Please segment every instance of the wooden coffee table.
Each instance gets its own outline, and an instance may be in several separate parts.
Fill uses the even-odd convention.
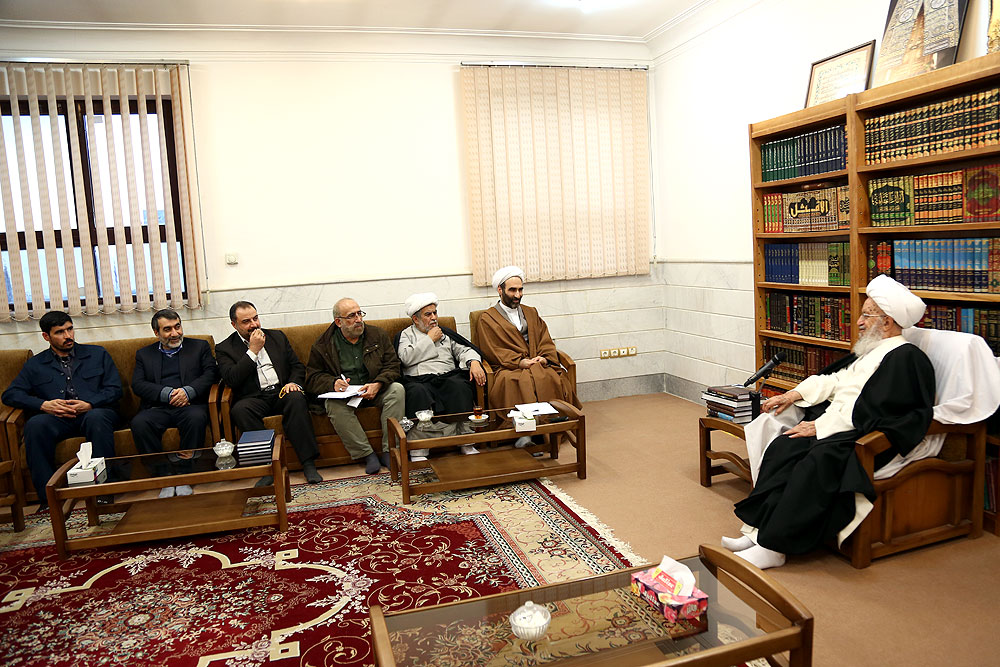
[[[727,667],[763,657],[771,664],[809,667],[812,658],[813,616],[783,587],[758,569],[717,546],[701,545],[699,555],[681,561],[693,571],[699,587],[709,595],[708,609],[696,628],[671,625],[629,590],[631,573],[650,565],[577,580],[400,612],[386,612],[376,604],[370,608],[373,647],[377,667],[452,664],[494,664],[634,667],[653,665]],[[547,606],[553,617],[545,637],[537,641],[520,640],[511,633],[508,614],[529,600]]]
[[[541,415],[536,417],[537,426],[535,432],[516,432],[508,414],[512,408],[506,408],[483,411],[487,418],[477,425],[469,419],[470,413],[434,416],[433,421],[451,426],[453,435],[413,439],[420,426],[415,424],[408,434],[394,418],[388,420],[391,480],[401,480],[403,503],[409,503],[412,495],[514,482],[560,474],[575,473],[581,479],[586,479],[586,439],[585,418],[581,410],[565,402],[554,400],[550,404],[559,412],[554,415]],[[414,449],[452,449],[462,445],[480,445],[480,454],[468,456],[457,453],[431,457],[428,461],[411,462],[408,453]],[[571,463],[559,463],[559,442],[564,438],[575,448],[576,460]],[[543,435],[547,442],[518,449],[512,448],[512,442],[523,435]],[[432,468],[439,481],[415,482],[410,479],[410,471]],[[542,452],[547,458],[534,458],[531,452]],[[505,447],[496,447],[496,443],[507,443]]]
[[[211,448],[195,450],[197,457],[187,460],[177,460],[176,452],[107,458],[108,473],[128,480],[73,487],[67,485],[67,472],[76,462],[75,458],[60,467],[45,486],[56,548],[61,558],[65,558],[68,552],[91,548],[202,534],[258,526],[276,526],[280,532],[287,530],[287,505],[291,496],[281,434],[275,437],[271,463],[262,465],[225,468],[218,465],[219,459]],[[196,489],[193,495],[126,501],[119,500],[121,494],[187,484],[195,487],[206,483],[260,478],[271,475],[274,481],[272,486],[206,491]],[[69,539],[66,528],[67,516],[80,499],[86,504],[89,526],[97,526],[101,514],[125,513],[109,533]],[[250,497],[275,495],[277,512],[244,517],[245,503]],[[113,494],[118,502],[105,505],[97,503],[97,497]],[[176,473],[163,476],[164,471]]]

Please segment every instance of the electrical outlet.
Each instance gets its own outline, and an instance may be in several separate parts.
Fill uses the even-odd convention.
[[[610,356],[613,358],[617,358],[619,355],[619,349],[617,348],[612,348],[610,351]]]
[[[619,355],[621,357],[629,356],[628,355],[628,348],[624,347],[618,349]]]
[[[634,346],[630,346],[627,351],[628,356],[635,356],[637,353],[637,348]]]
[[[602,349],[601,351],[600,349],[600,358],[603,359],[609,359],[610,357],[610,350],[606,349]]]

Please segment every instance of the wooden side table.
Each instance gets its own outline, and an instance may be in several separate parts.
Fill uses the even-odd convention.
[[[705,487],[711,487],[713,477],[724,474],[732,474],[752,484],[749,460],[729,450],[712,450],[711,431],[721,431],[745,441],[744,426],[719,418],[706,416],[699,419],[699,458],[700,484]],[[712,461],[721,461],[718,465]]]

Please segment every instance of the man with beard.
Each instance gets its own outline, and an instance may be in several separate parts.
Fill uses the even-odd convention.
[[[434,293],[419,293],[406,298],[405,309],[414,324],[400,333],[396,347],[402,366],[403,377],[402,381],[405,391],[406,414],[413,418],[418,410],[431,410],[437,414],[451,414],[471,411],[474,405],[474,382],[480,386],[485,385],[486,379],[479,352],[469,342],[450,329],[443,329],[438,322],[437,305],[438,299]],[[425,460],[429,450],[417,449],[410,452],[413,461]],[[461,447],[463,454],[479,454],[472,444]]]
[[[51,311],[42,316],[39,322],[43,338],[50,347],[29,359],[2,396],[3,404],[28,411],[29,416],[24,428],[24,439],[28,466],[41,508],[48,508],[45,486],[54,471],[54,456],[57,443],[65,438],[81,435],[91,442],[93,457],[114,457],[114,428],[119,419],[117,409],[122,390],[119,374],[109,354],[103,347],[76,343],[72,318],[63,311]],[[102,495],[101,503],[109,499]]]
[[[497,372],[489,389],[489,400],[492,407],[506,407],[518,404],[558,399],[582,407],[565,371],[559,364],[555,346],[544,321],[540,318],[536,309],[522,304],[524,274],[518,266],[500,268],[493,276],[492,284],[500,299],[493,307],[484,311],[478,322],[477,329],[478,340],[483,356]]]
[[[319,454],[303,387],[305,380],[305,367],[296,355],[284,333],[279,330],[262,329],[256,307],[248,301],[238,301],[230,307],[230,320],[235,332],[215,347],[221,378],[233,391],[231,417],[236,426],[243,432],[265,429],[263,418],[270,415],[281,414],[283,430],[293,446],[307,482],[313,485],[323,480],[313,463]],[[257,486],[270,486],[274,480],[269,475],[258,481]]]
[[[389,467],[387,419],[391,417],[398,420],[404,417],[404,389],[397,381],[400,376],[400,363],[388,334],[377,327],[366,325],[363,320],[365,314],[354,299],[342,298],[333,306],[334,322],[311,347],[306,374],[306,388],[309,393],[317,395],[333,391],[344,391],[351,385],[361,385],[360,395],[363,399],[359,407],[373,405],[381,409],[382,453],[375,454],[352,406],[345,399],[326,399],[324,406],[334,428],[352,458],[364,465],[367,474],[377,474],[381,467]]]
[[[876,429],[885,433],[892,447],[876,458],[876,469],[898,454],[905,455],[922,440],[932,419],[935,390],[934,369],[924,353],[901,336],[902,330],[919,322],[926,305],[906,288],[884,274],[868,283],[866,300],[858,320],[859,337],[852,354],[822,374],[809,377],[787,393],[767,399],[762,406],[763,414],[746,428],[749,451],[759,450],[761,433],[768,433],[767,423],[783,421],[783,433],[772,440],[763,452],[752,493],[734,506],[736,515],[744,521],[741,538],[722,538],[723,546],[762,569],[784,565],[786,554],[807,553],[835,534],[842,542],[871,509],[875,491],[854,452],[856,439]],[[775,417],[788,410],[781,420]]]
[[[131,421],[131,429],[138,451],[142,453],[162,452],[162,435],[168,428],[177,427],[180,433],[180,452],[175,455],[178,459],[177,472],[183,472],[190,467],[184,463],[192,457],[189,450],[205,447],[205,434],[209,421],[207,402],[211,387],[218,379],[218,369],[208,342],[198,339],[185,340],[179,315],[174,309],[163,309],[156,312],[151,319],[151,326],[157,342],[137,350],[131,388],[141,400],[140,410]],[[193,491],[189,485],[162,488],[159,497],[171,497],[175,495],[190,495]],[[166,474],[166,466],[158,465],[153,474]]]

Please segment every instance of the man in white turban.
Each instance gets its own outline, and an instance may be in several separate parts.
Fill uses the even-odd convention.
[[[580,403],[564,369],[560,366],[555,345],[536,309],[522,304],[524,273],[518,266],[508,266],[498,270],[493,277],[492,284],[500,299],[492,308],[485,310],[477,323],[477,337],[483,356],[497,372],[489,389],[489,399],[491,407],[507,407],[519,404],[557,399],[566,401],[580,407]]]
[[[478,350],[468,341],[456,332],[441,326],[438,321],[437,296],[432,292],[413,294],[405,300],[405,309],[413,324],[401,332],[394,343],[402,366],[402,381],[405,391],[406,413],[412,419],[417,411],[431,410],[436,414],[452,414],[473,411],[475,396],[473,382],[481,386],[485,385],[486,377]],[[428,449],[415,449],[410,452],[411,460],[418,461],[426,460]],[[461,448],[464,454],[479,454],[474,446],[466,445]]]
[[[741,538],[723,538],[723,545],[762,569],[784,565],[786,554],[801,554],[812,550],[831,537],[846,538],[870,510],[875,497],[873,487],[854,452],[856,438],[876,430],[886,433],[892,448],[876,457],[876,469],[898,454],[904,455],[920,443],[932,419],[935,388],[934,370],[925,353],[902,337],[902,329],[915,325],[923,315],[926,305],[916,296],[889,276],[881,275],[871,281],[857,324],[860,333],[851,355],[798,384],[793,390],[763,402],[761,415],[745,428],[755,486],[749,496],[735,505],[735,512],[744,522]]]

